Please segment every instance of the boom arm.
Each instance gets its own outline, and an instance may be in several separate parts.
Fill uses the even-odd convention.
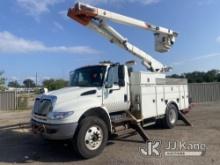
[[[88,5],[80,3],[76,3],[74,7],[69,9],[68,16],[83,25],[88,27],[88,28],[92,29],[106,38],[112,43],[114,43],[120,47],[126,50],[136,56],[142,59],[142,64],[149,70],[153,72],[167,72],[170,68],[165,66],[161,63],[145,52],[132,44],[112,27],[106,24],[107,19],[117,23],[130,25],[145,29],[154,32],[155,37],[155,41],[156,51],[165,52],[169,50],[175,41],[175,37],[177,37],[177,33],[165,28],[155,26],[136,19],[125,16],[115,13],[98,8]]]

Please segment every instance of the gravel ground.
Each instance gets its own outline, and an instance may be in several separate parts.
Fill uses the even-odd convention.
[[[21,128],[21,126],[25,126],[21,123],[28,123],[30,119],[30,111],[16,112],[1,112],[0,119],[0,164],[22,164],[26,163],[33,164],[79,164],[97,165],[102,164],[109,165],[132,164],[132,165],[139,164],[167,164],[171,165],[200,164],[208,165],[213,164],[220,165],[220,159],[219,157],[220,153],[220,103],[214,103],[212,104],[196,105],[187,116],[192,123],[193,127],[186,126],[180,122],[178,124],[174,129],[168,130],[155,127],[145,129],[146,133],[154,140],[161,140],[162,144],[160,147],[161,153],[161,157],[147,157],[140,153],[139,149],[140,147],[145,148],[146,145],[142,142],[141,138],[137,135],[125,138],[110,140],[103,153],[97,157],[89,160],[82,160],[76,156],[73,152],[72,146],[67,142],[59,141],[61,142],[52,142],[44,140],[39,135],[33,135],[28,128]],[[164,156],[165,149],[168,145],[168,141],[177,141],[177,143],[186,142],[186,144],[206,144],[206,150],[203,156],[183,156],[179,157],[171,156]]]

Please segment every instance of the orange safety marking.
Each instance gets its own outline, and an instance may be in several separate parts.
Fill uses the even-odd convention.
[[[98,10],[97,8],[93,9],[89,8],[85,6],[80,6],[80,8],[77,6],[73,7],[75,8],[70,8],[67,15],[74,20],[85,26],[89,24],[90,21],[98,15]]]

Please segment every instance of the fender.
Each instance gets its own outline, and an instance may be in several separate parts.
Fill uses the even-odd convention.
[[[102,119],[103,119],[103,120],[106,124],[108,128],[108,130],[111,134],[112,130],[112,127],[111,120],[110,116],[106,107],[93,107],[95,108],[91,108],[84,112],[79,119],[78,123],[79,121],[79,124],[81,120],[88,116],[97,116]]]
[[[174,104],[172,105],[176,106],[177,110],[179,111],[180,110],[177,102],[173,100],[171,101],[169,101],[167,105],[167,106],[171,104]]]

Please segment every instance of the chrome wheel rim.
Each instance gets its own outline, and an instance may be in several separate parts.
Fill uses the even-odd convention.
[[[169,114],[169,119],[171,124],[174,124],[175,123],[177,118],[175,109],[170,109]]]
[[[100,128],[102,127],[100,127],[96,125],[97,126],[92,126],[86,131],[85,140],[85,146],[90,150],[94,150],[98,149],[101,145],[103,140],[103,130]]]

